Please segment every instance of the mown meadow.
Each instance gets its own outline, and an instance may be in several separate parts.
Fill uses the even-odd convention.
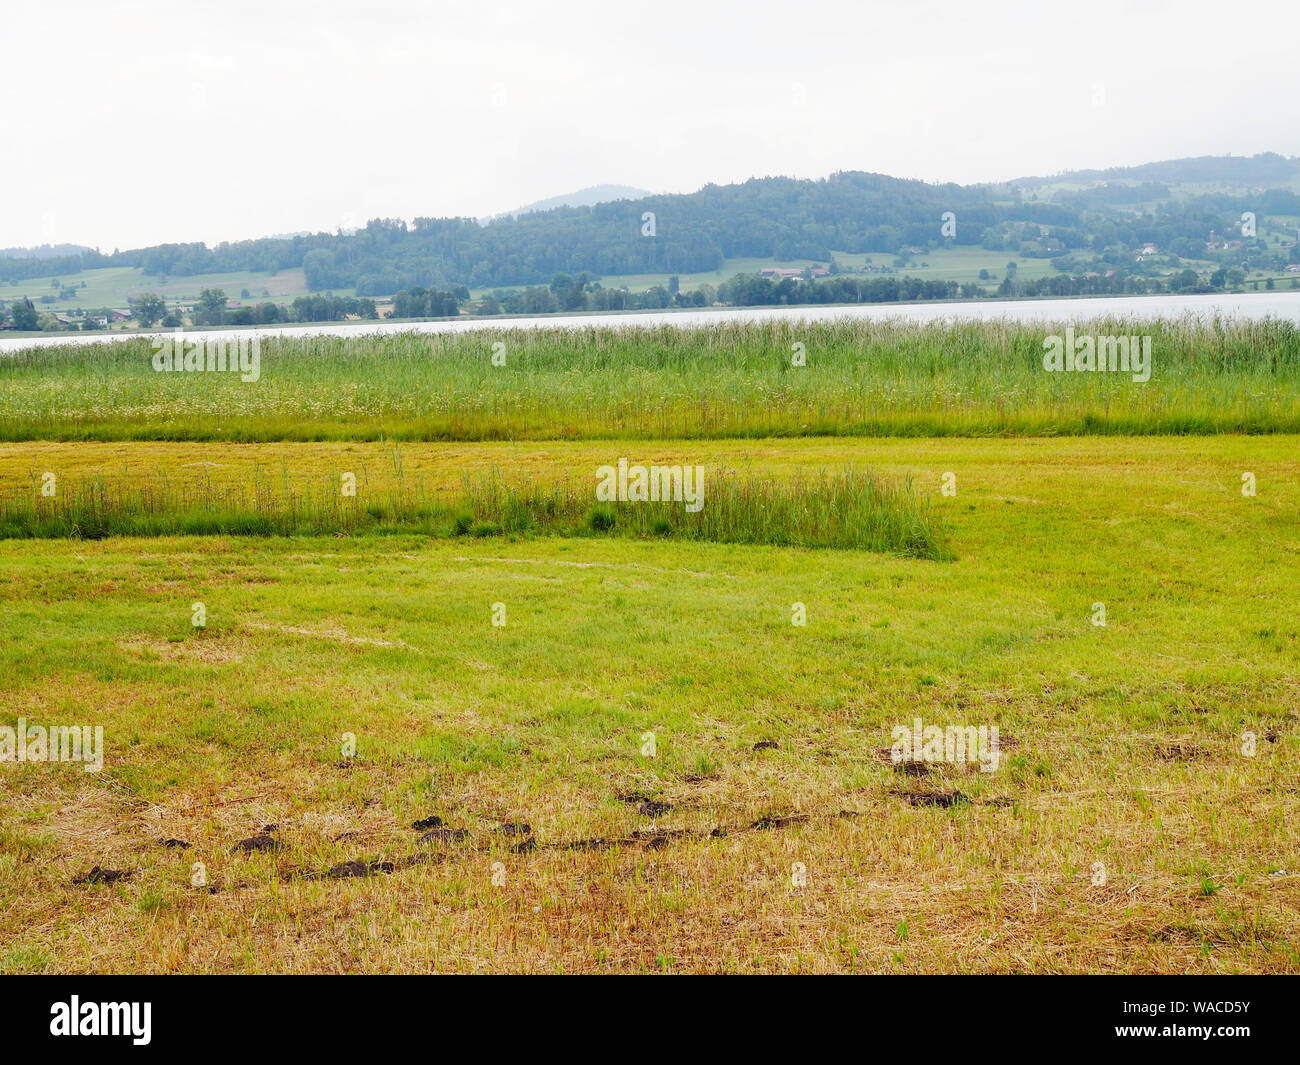
[[[527,334],[265,342],[259,382],[152,372],[141,344],[28,354],[0,369],[0,724],[103,725],[103,767],[0,760],[0,972],[1300,972],[1300,448],[1295,327],[1177,322],[1122,329],[1154,336],[1151,383],[1044,373],[1041,335],[1017,326],[790,325],[625,333]],[[593,494],[598,468],[621,459],[704,468],[706,505],[602,503]],[[999,766],[891,759],[892,730],[916,722],[998,727]],[[807,367],[788,365],[795,343],[806,344]]]

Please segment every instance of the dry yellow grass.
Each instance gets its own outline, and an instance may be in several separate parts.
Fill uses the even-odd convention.
[[[0,964],[6,971],[667,971],[1300,972],[1300,633],[1294,616],[1300,443],[1290,437],[1208,439],[818,442],[635,445],[402,446],[403,470],[455,485],[462,467],[513,462],[556,476],[620,454],[790,469],[852,461],[936,487],[942,472],[955,471],[959,495],[944,502],[957,562],[669,542],[178,539],[0,543],[0,718],[105,724],[106,766],[98,776],[65,764],[0,765]],[[380,445],[24,445],[0,450],[0,486],[20,490],[30,469],[177,471],[216,452],[228,471],[283,462],[294,476],[323,476],[360,457],[377,482],[387,460]],[[1004,765],[991,775],[949,765],[909,778],[879,756],[893,726],[913,718],[1001,725]],[[283,850],[244,856],[230,848],[273,823]],[[433,814],[466,839],[422,842],[410,823]],[[951,808],[914,806],[898,796],[959,791],[971,800]],[[348,861],[393,863],[364,878],[326,879],[327,871]],[[93,864],[134,874],[117,884],[73,885]],[[501,824],[527,821],[536,849],[516,854]],[[188,624],[193,600],[207,603],[207,629]],[[809,604],[809,626],[790,625],[792,601]],[[1096,600],[1109,605],[1105,630],[1088,624]],[[1240,495],[1241,471],[1257,474],[1258,497]],[[648,817],[630,794],[673,806]],[[492,628],[490,605],[507,604],[508,626]],[[643,732],[656,732],[657,757],[641,756]],[[341,757],[342,733],[357,735],[356,758]],[[1240,751],[1246,730],[1259,735],[1253,758]],[[190,886],[199,861],[211,890]]]

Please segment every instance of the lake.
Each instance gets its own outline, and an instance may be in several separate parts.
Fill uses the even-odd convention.
[[[1237,294],[1177,295],[1059,299],[783,307],[756,307],[511,318],[502,317],[456,321],[390,323],[381,321],[315,323],[245,329],[185,330],[187,340],[200,340],[210,336],[359,336],[411,332],[429,334],[509,328],[571,329],[595,326],[604,327],[678,325],[702,325],[734,321],[857,319],[900,319],[920,322],[1003,319],[1021,322],[1062,322],[1110,316],[1141,319],[1181,317],[1190,314],[1203,318],[1218,316],[1258,320],[1274,317],[1300,323],[1300,290]],[[135,336],[164,336],[165,330],[141,334],[53,334],[47,336],[0,339],[0,352],[11,352],[31,347],[115,341]]]

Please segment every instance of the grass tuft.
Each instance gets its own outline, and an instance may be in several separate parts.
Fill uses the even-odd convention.
[[[61,485],[55,497],[43,497],[36,486],[0,498],[0,538],[64,538],[96,540],[112,536],[222,535],[227,536],[381,535],[413,532],[438,537],[534,536],[648,538],[793,547],[862,549],[930,560],[953,557],[928,499],[907,481],[893,482],[856,468],[778,478],[716,466],[707,469],[703,509],[691,513],[684,502],[625,502],[592,504],[594,486],[567,478],[557,481],[505,478],[499,469],[463,475],[460,497],[449,501],[399,475],[385,497],[361,504],[329,487],[337,481],[294,483],[255,467],[251,477],[238,482],[177,484],[160,474],[156,481],[106,480],[100,475]]]

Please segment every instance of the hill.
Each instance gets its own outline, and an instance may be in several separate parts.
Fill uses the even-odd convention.
[[[91,293],[76,294],[93,273],[113,269],[131,285],[122,296],[149,290],[191,297],[208,285],[276,297],[312,292],[379,298],[414,289],[477,294],[553,284],[558,277],[577,278],[576,293],[600,279],[606,288],[661,287],[668,299],[683,282],[696,291],[735,275],[784,265],[788,274],[814,267],[829,275],[914,271],[918,277],[999,288],[1004,295],[1038,294],[1024,285],[1067,277],[1115,279],[1089,283],[1086,292],[1134,290],[1124,281],[1181,276],[1181,290],[1240,285],[1252,277],[1266,282],[1297,263],[1296,230],[1300,223],[1300,159],[1267,154],[1250,157],[1204,157],[982,185],[936,184],[850,170],[814,180],[767,176],[684,194],[652,195],[622,186],[594,186],[484,223],[468,218],[373,219],[356,232],[303,234],[220,244],[167,244],[109,254],[66,246],[0,260],[0,295],[10,299],[25,295],[58,309],[70,291],[83,309]],[[271,278],[300,277],[292,294]],[[1246,233],[1242,218],[1255,217],[1257,231]]]
[[[1224,190],[1291,187],[1300,181],[1300,158],[1288,157],[1273,153],[1263,153],[1252,156],[1204,156],[1157,162],[1128,167],[1070,171],[1050,177],[1024,177],[1007,183],[1010,188],[1030,189],[1056,184],[1089,184],[1100,182],[1139,185],[1147,183],[1216,187]]]
[[[649,191],[629,186],[604,184],[588,187],[571,193],[537,201],[495,216],[484,221],[492,221],[505,218],[515,218],[526,214],[549,211],[561,207],[587,207],[601,203],[632,199],[639,199],[652,195]]]
[[[65,259],[93,252],[95,250],[85,246],[69,244],[63,244],[51,245],[47,244],[35,247],[14,247],[0,249],[0,259],[35,260]]]

